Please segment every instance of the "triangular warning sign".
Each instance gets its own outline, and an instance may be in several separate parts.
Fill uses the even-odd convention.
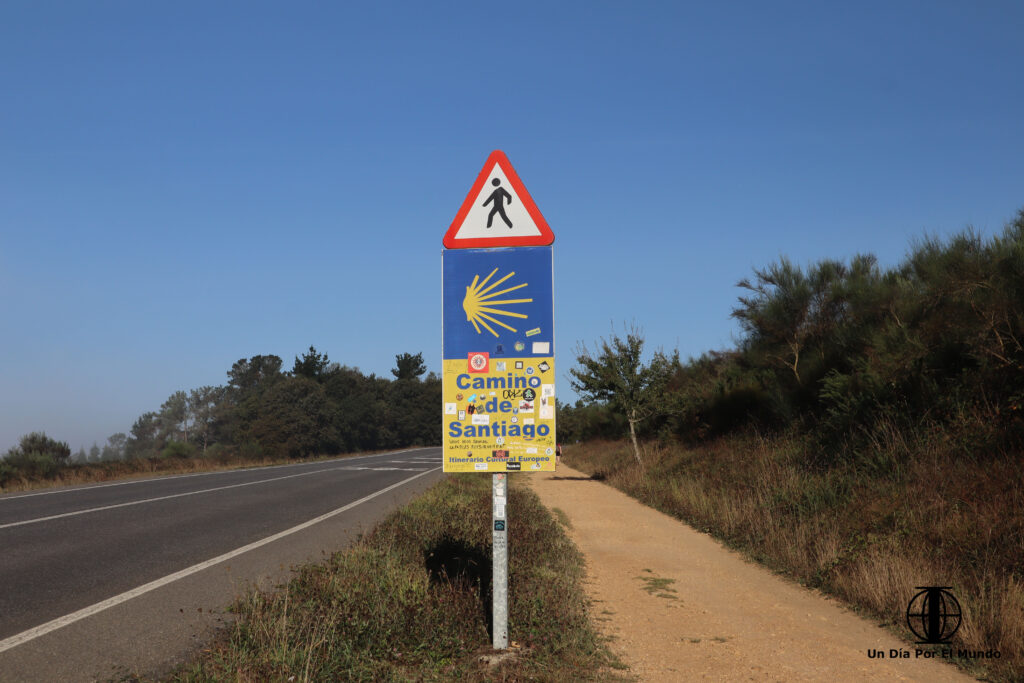
[[[542,246],[551,244],[554,240],[554,235],[504,153],[496,149],[490,155],[445,235],[443,241],[444,246],[449,249],[528,246]]]

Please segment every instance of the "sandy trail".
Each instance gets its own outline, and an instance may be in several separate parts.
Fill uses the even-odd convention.
[[[750,563],[710,537],[562,464],[556,472],[522,477],[548,507],[563,509],[572,525],[568,533],[587,559],[587,590],[594,603],[594,615],[614,639],[611,646],[643,681],[929,681],[974,681],[950,664],[914,657],[914,648],[818,593],[802,588]],[[910,659],[890,659],[890,649],[910,651]],[[883,651],[885,659],[869,658],[868,649]]]

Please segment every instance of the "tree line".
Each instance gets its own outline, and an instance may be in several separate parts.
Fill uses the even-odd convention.
[[[731,314],[740,323],[741,335],[735,348],[703,354],[684,363],[674,354],[656,353],[650,362],[640,362],[644,339],[636,328],[600,341],[594,352],[581,345],[570,379],[582,398],[573,406],[561,406],[558,425],[560,438],[620,437],[637,429],[644,436],[698,440],[742,429],[775,430],[794,429],[814,437],[833,458],[852,452],[882,429],[934,430],[957,435],[974,450],[1018,448],[1024,443],[1024,209],[1000,234],[987,240],[969,228],[947,239],[926,238],[917,242],[899,265],[882,269],[873,255],[858,255],[846,261],[826,259],[802,268],[784,257],[737,283],[744,292]]]
[[[290,371],[282,370],[282,359],[275,355],[259,355],[236,361],[227,373],[227,385],[174,392],[157,411],[144,413],[135,421],[125,442],[125,454],[128,458],[207,455],[228,452],[247,457],[299,458],[314,455],[435,444],[440,443],[440,379],[432,373],[427,376],[422,354],[398,354],[392,379],[363,374],[357,369],[333,363],[313,346],[300,357],[296,357]]]
[[[203,457],[245,459],[287,458],[437,444],[441,441],[441,381],[435,373],[428,373],[421,353],[397,355],[391,378],[366,375],[357,368],[339,365],[311,345],[307,352],[295,358],[291,369],[285,371],[282,358],[275,355],[259,355],[238,360],[227,372],[226,385],[208,386],[172,393],[158,410],[142,413],[127,433],[115,433],[101,449],[98,445],[73,455],[67,444],[38,433],[27,435],[0,460],[0,483],[16,475],[47,477],[71,462],[97,462],[140,459]]]
[[[1024,209],[999,235],[987,240],[969,229],[947,239],[927,238],[918,242],[898,266],[882,269],[873,255],[858,255],[846,261],[826,259],[802,268],[784,257],[737,283],[744,292],[732,312],[743,333],[734,349],[714,351],[681,363],[678,352],[657,352],[645,362],[643,333],[635,327],[601,340],[592,350],[580,343],[569,379],[581,398],[573,406],[558,404],[558,433],[561,441],[630,435],[637,461],[642,464],[638,439],[653,437],[698,440],[739,430],[796,430],[814,437],[832,457],[842,457],[886,429],[933,430],[955,435],[973,450],[1021,447],[1024,437]],[[441,440],[441,381],[434,373],[427,374],[421,353],[397,355],[392,379],[369,375],[331,361],[312,346],[285,372],[281,357],[263,354],[238,360],[227,372],[227,384],[174,392],[158,410],[141,414],[128,433],[118,433],[74,459],[90,461],[177,457],[294,458],[320,454],[439,444]],[[49,472],[72,460],[67,444],[36,433],[28,435],[0,461],[0,483],[14,470]]]

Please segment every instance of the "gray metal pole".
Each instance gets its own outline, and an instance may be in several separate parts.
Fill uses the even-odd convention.
[[[508,595],[507,484],[507,474],[495,472],[492,476],[492,554],[492,611],[493,633],[492,643],[495,650],[503,650],[508,648]]]

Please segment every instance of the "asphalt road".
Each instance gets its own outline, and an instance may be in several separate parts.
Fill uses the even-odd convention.
[[[390,511],[441,478],[441,449],[434,448],[275,467],[155,478],[0,496],[0,681],[49,681],[106,680],[133,674],[159,674],[183,661],[230,617],[223,612],[235,596],[248,586],[270,587],[287,579],[290,567],[344,547]]]

